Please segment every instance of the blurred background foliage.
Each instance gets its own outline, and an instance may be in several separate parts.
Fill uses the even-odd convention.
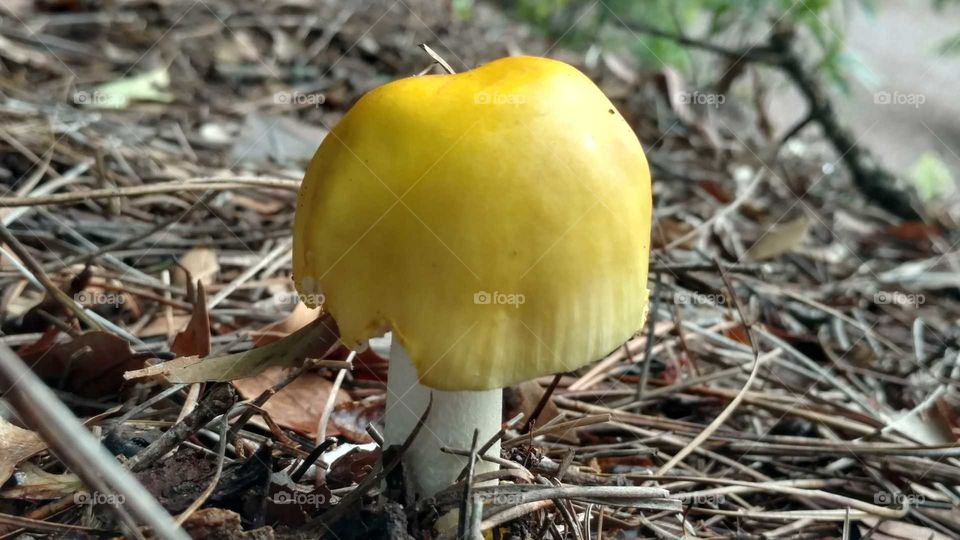
[[[865,76],[844,46],[844,23],[851,10],[858,9],[870,15],[883,7],[884,2],[872,0],[517,0],[500,0],[500,4],[507,11],[567,47],[585,49],[593,47],[630,52],[641,65],[653,68],[667,66],[680,70],[694,81],[707,82],[717,69],[716,64],[698,63],[695,48],[679,44],[676,40],[650,35],[643,29],[651,29],[733,48],[746,48],[762,45],[774,22],[786,23],[801,34],[811,63],[832,86],[844,92],[849,91],[849,77]],[[938,53],[960,54],[960,32],[955,37],[944,41],[939,51],[931,51],[931,57]],[[454,8],[464,17],[468,17],[474,0],[454,0]],[[930,0],[937,10],[952,4],[960,4],[960,0]]]
[[[729,90],[729,77],[736,77],[732,58],[725,58],[703,50],[713,46],[734,51],[756,51],[768,45],[770,32],[776,26],[791,28],[797,38],[793,41],[807,69],[821,79],[827,89],[847,103],[872,98],[862,90],[879,91],[892,81],[878,81],[877,70],[869,69],[860,55],[862,51],[848,45],[848,29],[855,17],[874,21],[890,13],[928,12],[932,10],[948,19],[947,11],[960,5],[960,0],[917,0],[908,6],[883,0],[499,0],[498,4],[508,14],[527,23],[559,46],[583,52],[587,56],[611,53],[631,59],[640,67],[653,70],[667,68],[678,70],[692,87],[711,88],[722,93]],[[900,168],[926,198],[938,198],[946,185],[953,192],[956,179],[941,158],[958,155],[946,150],[917,153],[908,159],[913,165]],[[960,27],[932,45],[924,46],[915,62],[932,64],[960,56],[960,31]],[[463,17],[469,17],[474,0],[454,0],[454,6]],[[890,72],[902,82],[911,76],[891,67]],[[912,81],[913,88],[927,88],[935,82]]]

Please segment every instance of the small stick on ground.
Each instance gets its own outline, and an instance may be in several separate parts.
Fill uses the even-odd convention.
[[[554,378],[544,393],[540,400],[520,431],[522,433],[528,433],[532,426],[537,420],[557,387],[561,379],[563,374],[556,374]]]
[[[236,402],[237,396],[233,386],[229,384],[222,384],[214,387],[210,392],[184,420],[169,429],[155,441],[128,461],[127,465],[130,470],[135,472],[143,470],[155,461],[172,450],[219,415],[224,414]]]
[[[473,504],[473,480],[474,470],[477,458],[477,450],[479,431],[474,429],[467,465],[466,464],[467,472],[464,483],[463,492],[463,498],[461,502],[460,513],[458,521],[458,538],[477,538],[468,532],[469,525],[474,522],[471,514],[477,510]]]

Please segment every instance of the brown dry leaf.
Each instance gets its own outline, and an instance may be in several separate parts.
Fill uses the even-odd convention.
[[[373,381],[385,384],[387,379],[388,365],[388,361],[380,356],[370,348],[369,348],[357,354],[354,359],[353,364],[352,374],[355,380],[369,381]],[[337,352],[331,355],[331,358],[345,359],[349,356],[350,352],[347,348],[341,347]]]
[[[22,464],[21,470],[17,475],[17,482],[15,486],[0,491],[0,498],[38,500],[45,500],[56,499],[81,491],[84,486],[79,477],[72,473],[55,474],[48,472],[30,462]]]
[[[317,319],[320,313],[321,308],[310,308],[302,303],[298,303],[294,309],[285,319],[272,323],[257,331],[251,333],[255,346],[263,346],[276,341],[301,329]]]
[[[191,318],[186,328],[176,336],[170,348],[171,351],[179,356],[195,356],[204,357],[209,355],[211,351],[211,339],[209,315],[207,310],[205,290],[202,281],[197,283],[196,297]]]
[[[220,268],[217,254],[214,250],[203,247],[197,247],[185,253],[178,262],[179,266],[174,270],[173,277],[173,283],[179,287],[186,287],[188,279],[187,272],[194,281],[198,280],[207,287],[213,284],[219,272]]]
[[[24,358],[36,355],[42,355],[52,348],[56,344],[62,330],[56,326],[52,326],[44,331],[40,338],[35,342],[25,345],[19,349],[18,354]]]
[[[6,482],[10,477],[18,464],[46,448],[45,444],[35,432],[20,428],[0,417],[0,485]]]
[[[39,312],[43,311],[50,315],[59,316],[67,314],[62,302],[49,294],[45,294],[42,301],[29,309],[23,316],[19,328],[19,332],[43,332],[51,326],[50,321]],[[59,288],[70,297],[75,298],[86,289],[91,279],[93,271],[90,267],[86,267],[83,271],[76,275],[66,284]]]
[[[654,249],[661,249],[678,239],[683,237],[693,230],[693,226],[686,222],[670,218],[663,218],[657,220],[654,224],[652,231],[651,246]],[[682,245],[688,245],[694,243],[694,238]]]
[[[698,182],[698,186],[709,194],[720,203],[725,205],[731,203],[734,198],[720,183],[714,180],[703,180]]]
[[[281,426],[313,438],[317,435],[320,418],[332,388],[333,384],[318,373],[313,371],[304,373],[267,401],[264,408],[275,422]],[[288,369],[274,367],[254,377],[234,381],[233,384],[245,399],[254,399],[286,378],[289,373]],[[335,404],[341,404],[351,401],[346,392],[339,390]],[[327,435],[338,435],[335,423],[328,424]]]
[[[537,406],[542,399],[545,393],[545,389],[535,380],[522,382],[517,386],[517,390],[520,396],[520,410],[523,412],[525,420],[531,418]],[[537,419],[536,424],[540,426],[544,425],[552,419],[560,416],[560,412],[551,399],[546,402]],[[561,440],[568,442],[575,443],[580,441],[574,429],[561,434]]]
[[[786,253],[798,247],[804,239],[810,226],[809,219],[804,215],[792,221],[780,224],[771,229],[747,250],[747,255],[754,260],[763,260],[773,258]]]
[[[111,333],[98,331],[89,331],[67,342],[56,345],[46,350],[42,350],[38,347],[32,347],[28,350],[21,350],[19,354],[33,369],[40,376],[52,381],[59,381],[56,387],[71,391],[83,397],[96,399],[118,392],[124,382],[124,372],[142,369],[147,358],[153,358],[152,354],[134,352],[125,340]]]
[[[927,243],[940,236],[939,230],[935,227],[919,221],[906,221],[886,228],[882,233],[877,235],[878,240],[886,239],[891,237],[898,240],[909,243]]]
[[[366,433],[366,427],[377,422],[384,416],[386,401],[384,396],[374,396],[362,401],[350,401],[336,405],[331,415],[330,421],[342,437],[351,443],[364,444],[374,442],[372,438]]]

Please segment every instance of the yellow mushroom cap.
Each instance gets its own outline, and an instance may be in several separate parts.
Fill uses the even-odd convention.
[[[424,385],[443,390],[485,390],[583,366],[616,348],[644,325],[648,299],[647,281],[652,199],[648,164],[634,132],[598,87],[577,69],[558,61],[530,56],[499,59],[464,73],[406,78],[382,86],[364,95],[326,137],[309,165],[299,195],[295,219],[293,269],[297,289],[309,304],[325,303],[348,345],[359,345],[391,328],[408,353]]]

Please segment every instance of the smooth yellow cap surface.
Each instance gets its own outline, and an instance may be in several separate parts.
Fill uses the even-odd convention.
[[[547,374],[576,369],[609,353],[643,326],[648,301],[647,280],[652,204],[649,168],[635,133],[591,79],[565,63],[532,56],[500,59],[464,73],[409,78],[389,83],[366,94],[326,137],[309,166],[299,194],[294,233],[294,278],[299,292],[309,304],[323,300],[347,343],[355,346],[391,328],[409,354],[424,384],[442,390],[480,390],[505,386]]]

